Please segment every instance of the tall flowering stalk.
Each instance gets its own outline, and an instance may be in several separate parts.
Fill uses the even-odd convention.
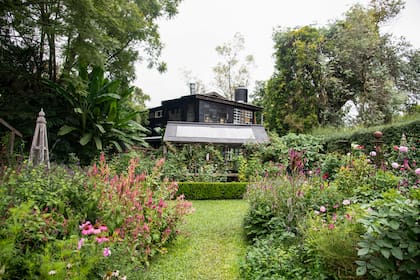
[[[102,214],[102,219],[108,225],[115,239],[125,247],[128,253],[142,263],[147,263],[148,259],[158,252],[164,251],[164,245],[177,235],[177,228],[183,217],[192,211],[192,204],[184,200],[182,196],[176,198],[178,187],[176,183],[161,179],[161,170],[165,160],[158,160],[150,175],[143,173],[137,174],[138,159],[131,159],[126,173],[112,176],[111,171],[102,156],[98,168],[95,164],[90,173],[93,182],[100,193],[100,197],[98,207]]]

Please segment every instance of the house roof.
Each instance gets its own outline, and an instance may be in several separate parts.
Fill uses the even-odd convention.
[[[164,142],[185,143],[209,143],[220,144],[241,145],[247,143],[265,143],[269,141],[267,134],[263,126],[258,125],[221,124],[192,122],[177,122],[170,121],[167,124],[163,140]]]
[[[175,99],[165,100],[161,102],[161,105],[153,108],[148,109],[152,111],[154,110],[158,110],[162,109],[164,105],[169,103],[176,102],[183,102],[194,98],[196,99],[209,101],[229,105],[254,111],[261,111],[262,109],[261,107],[257,106],[247,103],[239,102],[232,100],[227,99],[219,94],[215,92],[212,92],[205,94],[186,95]]]

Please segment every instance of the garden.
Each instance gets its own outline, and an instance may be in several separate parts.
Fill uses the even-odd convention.
[[[172,148],[164,160],[159,157],[160,150],[142,149],[111,155],[99,154],[90,166],[80,166],[76,160],[65,165],[53,163],[50,169],[43,165],[31,166],[25,161],[2,167],[0,179],[1,204],[0,235],[0,279],[327,279],[418,279],[420,275],[420,183],[418,121],[412,121],[403,126],[382,127],[383,132],[357,131],[346,138],[349,146],[340,146],[344,141],[306,134],[271,135],[271,143],[264,145],[246,145],[235,159],[239,182],[226,182],[222,151],[213,146]],[[195,169],[199,175],[190,176]]]

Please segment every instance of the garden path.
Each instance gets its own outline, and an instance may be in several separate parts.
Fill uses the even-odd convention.
[[[245,254],[246,245],[243,233],[242,223],[248,207],[248,203],[243,200],[209,200],[205,201],[193,201],[193,205],[195,212],[187,217],[186,222],[181,229],[183,233],[177,239],[168,249],[169,253],[157,257],[152,263],[148,271],[146,272],[145,279],[161,280],[179,280],[183,279],[194,280],[199,279],[212,280],[239,279],[239,264],[240,260]]]

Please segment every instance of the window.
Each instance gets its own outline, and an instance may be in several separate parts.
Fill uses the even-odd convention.
[[[234,124],[252,124],[253,119],[252,118],[253,114],[252,111],[247,110],[243,110],[236,108],[234,108],[234,112],[233,121]]]
[[[162,118],[163,114],[163,110],[159,110],[154,112],[154,117],[157,118]]]

